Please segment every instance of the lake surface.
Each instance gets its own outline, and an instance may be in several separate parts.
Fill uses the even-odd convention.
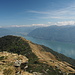
[[[15,34],[15,36],[21,36],[27,39],[28,40],[32,41],[34,43],[46,46],[59,53],[61,53],[65,55],[74,59],[75,59],[75,43],[70,43],[62,42],[52,41],[40,39],[35,38],[27,36],[20,34]],[[2,36],[1,35],[1,37],[2,37]]]
[[[35,43],[42,45],[44,45],[52,49],[57,52],[61,53],[67,56],[75,59],[75,44],[73,43],[68,43],[62,42],[52,41],[39,39],[33,38],[34,37],[22,36],[24,37],[28,40],[29,40]]]

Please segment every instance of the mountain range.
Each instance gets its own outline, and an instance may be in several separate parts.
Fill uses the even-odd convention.
[[[0,36],[3,36],[12,34],[13,33],[9,30],[4,28],[0,28]]]
[[[29,27],[8,27],[0,28],[0,36],[11,35],[20,35],[25,36],[32,31],[37,28],[39,27],[35,26],[31,26]]]
[[[54,41],[67,42],[71,42],[75,43],[75,26],[58,26],[54,25],[54,26],[45,27],[37,28],[30,32],[28,35],[29,36],[42,39]],[[38,34],[37,35],[37,33],[38,33]]]
[[[34,27],[36,26],[28,27],[10,27],[4,28],[0,28],[0,36],[11,35],[16,35],[27,36],[25,35],[29,36],[42,39],[53,41],[66,42],[68,42],[75,43],[75,34],[74,36],[75,30],[75,26],[68,26],[70,25],[66,26],[60,26],[52,25],[54,26],[44,27]],[[37,33],[38,33],[38,34],[37,35]]]

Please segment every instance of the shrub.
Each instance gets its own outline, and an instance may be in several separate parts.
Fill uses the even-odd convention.
[[[6,57],[2,56],[1,55],[0,60],[4,60],[4,58]]]

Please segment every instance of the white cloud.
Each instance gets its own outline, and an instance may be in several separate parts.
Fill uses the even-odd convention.
[[[58,17],[54,16],[56,17],[49,17],[52,18],[59,19],[63,17]]]
[[[59,26],[70,25],[75,25],[75,21],[64,21],[62,22],[49,22],[48,21],[49,25],[55,25]]]
[[[1,28],[5,28],[12,27],[31,27],[31,25],[9,25],[7,26],[1,26]]]
[[[36,26],[45,27],[50,26],[46,24],[32,24],[32,26]]]
[[[13,27],[34,27],[32,26],[37,27],[46,27],[54,25],[60,26],[71,25],[75,25],[75,21],[64,21],[60,22],[49,22],[46,24],[37,24],[25,25],[14,25],[4,26],[0,26],[0,28],[4,28]]]
[[[10,25],[12,26],[8,26],[11,27],[30,27],[32,25]]]
[[[50,12],[41,11],[29,10],[31,11],[27,11],[27,12],[39,14],[50,14]]]
[[[49,17],[41,17],[39,18],[46,19],[63,19],[65,17],[55,16],[51,16]]]
[[[58,19],[65,20],[69,20],[67,19],[71,20],[71,19],[75,20],[75,17],[73,16],[69,17],[71,16],[54,16],[56,17],[52,16],[54,17],[50,16],[51,17],[47,16],[49,17],[40,17],[38,18],[45,19],[56,19],[60,20]]]
[[[30,13],[43,14],[43,16],[38,15],[40,16],[36,16],[37,18],[46,19],[70,19],[68,20],[72,19],[75,19],[74,15],[75,17],[75,2],[73,5],[73,3],[67,6],[68,7],[58,9],[56,10],[52,10],[48,11],[50,10],[46,11],[36,11],[34,10],[26,11]]]
[[[15,27],[34,27],[32,26],[39,27],[45,27],[50,25],[42,24],[32,24],[30,25],[14,25],[4,26],[0,26],[0,28],[4,28]]]

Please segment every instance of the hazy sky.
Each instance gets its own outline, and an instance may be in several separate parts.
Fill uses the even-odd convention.
[[[0,0],[0,26],[13,26],[11,27],[16,26],[26,26],[24,25],[28,26],[26,25],[33,26],[39,26],[37,25],[41,26],[40,25],[44,26],[49,25],[55,25],[53,24],[58,25],[74,25],[75,23],[75,0]]]

